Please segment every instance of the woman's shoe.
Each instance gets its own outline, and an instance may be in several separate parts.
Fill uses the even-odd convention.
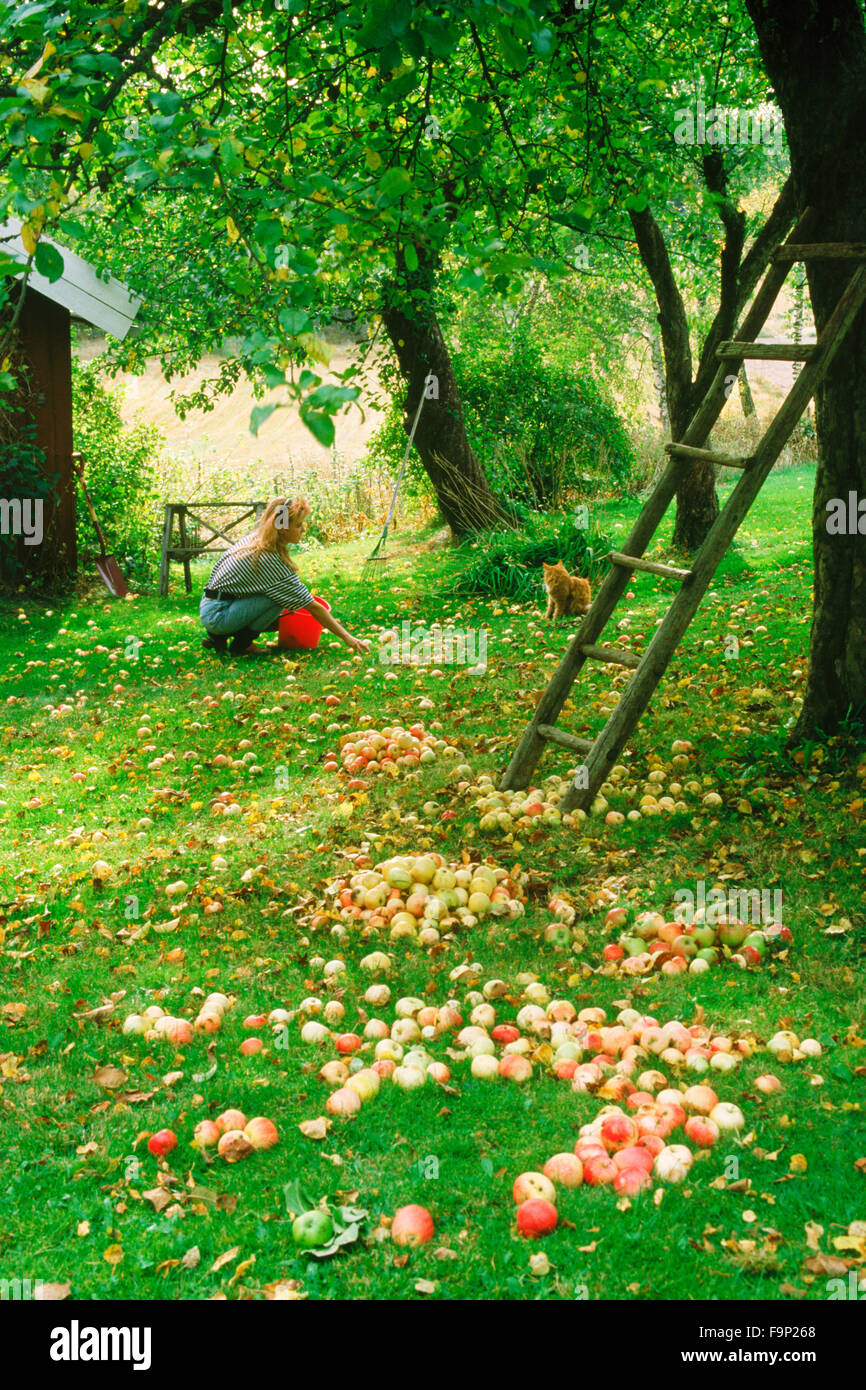
[[[225,636],[219,636],[208,633],[202,641],[202,647],[207,650],[223,653],[227,650],[228,644],[228,638]]]
[[[228,647],[229,655],[234,656],[243,655],[249,652],[256,634],[250,629],[246,628],[240,630],[234,634]],[[253,653],[259,649],[253,647]]]

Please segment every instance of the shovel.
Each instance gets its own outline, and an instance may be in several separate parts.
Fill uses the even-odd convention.
[[[87,507],[99,540],[101,551],[100,555],[96,560],[96,565],[100,575],[108,590],[117,598],[124,598],[128,592],[128,586],[114,557],[107,554],[103,534],[100,527],[84,481],[84,463],[80,453],[73,453],[72,458],[72,465],[81,485]]]

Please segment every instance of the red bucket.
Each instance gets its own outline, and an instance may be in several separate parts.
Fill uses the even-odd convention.
[[[302,608],[292,612],[284,611],[280,617],[278,631],[278,646],[283,649],[296,650],[314,650],[318,645],[323,629],[322,625],[316,620],[307,608]],[[315,595],[313,599],[330,613],[331,607],[327,600]]]

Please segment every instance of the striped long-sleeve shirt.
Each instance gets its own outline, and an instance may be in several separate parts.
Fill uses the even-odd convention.
[[[253,564],[253,556],[250,552],[239,553],[241,547],[248,541],[249,537],[239,541],[222,555],[213,568],[208,585],[209,588],[223,590],[238,597],[263,594],[292,611],[308,606],[313,600],[313,596],[296,574],[274,552],[264,552],[259,555],[257,566]]]

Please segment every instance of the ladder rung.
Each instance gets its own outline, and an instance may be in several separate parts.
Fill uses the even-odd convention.
[[[665,446],[666,451],[673,456],[691,460],[712,463],[720,466],[741,469],[746,469],[751,461],[751,457],[738,457],[720,453],[705,449],[674,443]]]
[[[745,359],[791,361],[810,361],[816,354],[818,344],[766,343],[732,340],[721,343],[716,354],[720,359]]]
[[[584,657],[613,664],[617,664],[634,669],[639,666],[641,658],[637,655],[622,648],[591,645],[581,645],[580,650]]]
[[[571,750],[586,753],[592,748],[592,741],[577,737],[568,733],[561,731],[555,726],[543,724],[537,726],[537,732],[542,739],[552,742]]]
[[[812,243],[786,244],[776,249],[773,259],[784,263],[817,259],[866,259],[866,242],[828,242],[826,243]]]
[[[642,558],[632,557],[620,552],[612,551],[606,556],[610,562],[623,567],[685,582],[689,581],[694,576],[692,571],[646,560]]]

